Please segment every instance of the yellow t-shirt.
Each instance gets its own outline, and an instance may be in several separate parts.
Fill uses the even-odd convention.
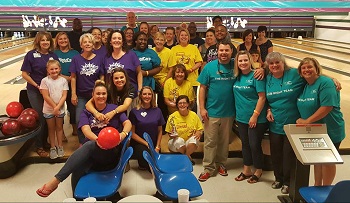
[[[160,67],[162,68],[160,72],[157,74],[153,76],[160,84],[163,84],[165,81],[165,79],[170,69],[168,65],[169,60],[171,52],[169,48],[164,47],[162,51],[158,52],[156,51],[156,47],[151,48],[155,51],[161,60],[161,62]]]
[[[181,95],[185,95],[189,97],[190,102],[193,102],[195,99],[195,95],[192,84],[188,81],[187,80],[183,81],[182,85],[180,86],[177,85],[175,80],[171,78],[170,78],[165,82],[164,89],[164,93],[163,91],[164,97],[164,98],[168,98],[171,101],[176,101],[176,98]],[[178,108],[169,107],[168,105],[168,109],[170,115],[172,113],[178,110],[176,109]]]
[[[189,44],[185,47],[180,46],[182,45],[177,45],[171,48],[171,55],[169,59],[169,63],[168,66],[171,67],[175,66],[177,64],[182,64],[186,67],[186,71],[190,69],[194,66],[196,62],[201,62],[203,61],[200,53],[197,47],[191,44]],[[187,79],[191,82],[192,86],[199,86],[199,83],[197,82],[198,74],[198,69],[197,69],[191,73],[190,72]]]
[[[192,111],[189,111],[189,114],[186,116],[181,116],[181,114],[177,111],[175,112],[169,116],[165,131],[169,133],[172,133],[173,129],[173,127],[170,123],[174,123],[176,131],[180,137],[187,141],[190,137],[194,135],[196,131],[203,130],[203,126],[197,114]]]

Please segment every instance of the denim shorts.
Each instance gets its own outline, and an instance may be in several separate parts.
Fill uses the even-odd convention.
[[[56,117],[59,118],[63,118],[65,115],[65,113],[59,114],[61,115],[56,116],[52,114],[47,114],[43,113],[44,118],[49,119]]]

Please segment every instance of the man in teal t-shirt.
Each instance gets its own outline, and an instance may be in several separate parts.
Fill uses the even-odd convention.
[[[197,81],[200,83],[199,97],[200,113],[204,121],[204,155],[203,160],[204,172],[201,173],[198,179],[200,181],[206,181],[209,177],[213,175],[216,168],[221,176],[228,176],[225,164],[228,156],[229,144],[229,138],[232,131],[233,120],[235,116],[235,112],[233,90],[233,85],[235,81],[233,70],[234,63],[231,58],[233,50],[230,46],[230,42],[224,40],[218,43],[218,59],[210,62],[206,65],[199,76]]]

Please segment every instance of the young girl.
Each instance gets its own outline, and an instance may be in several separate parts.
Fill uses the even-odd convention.
[[[63,132],[63,121],[65,114],[64,107],[64,103],[66,99],[67,95],[68,87],[68,82],[64,77],[60,76],[61,68],[60,63],[56,60],[49,60],[47,63],[47,70],[48,76],[42,79],[40,89],[44,99],[43,114],[46,120],[48,127],[48,133],[51,147],[49,155],[51,159],[55,159],[58,157],[64,157],[64,152],[62,144]],[[55,142],[57,138],[57,149]]]
[[[256,49],[252,49],[248,51],[250,52],[248,53],[250,53],[252,57],[253,63],[252,65],[254,69],[261,68],[262,66],[263,65],[259,62],[260,56],[260,51]]]

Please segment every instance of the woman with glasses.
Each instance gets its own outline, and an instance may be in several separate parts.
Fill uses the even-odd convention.
[[[166,131],[169,135],[170,139],[168,142],[168,147],[171,152],[179,152],[188,156],[193,165],[195,163],[190,155],[198,148],[199,140],[202,134],[203,126],[197,114],[189,109],[190,102],[188,97],[185,95],[180,95],[176,100],[176,106],[178,110],[169,116],[166,126]]]
[[[126,43],[126,50],[131,50],[133,47],[134,49],[133,45],[133,41],[134,29],[129,27],[128,29],[127,27],[124,31]]]

